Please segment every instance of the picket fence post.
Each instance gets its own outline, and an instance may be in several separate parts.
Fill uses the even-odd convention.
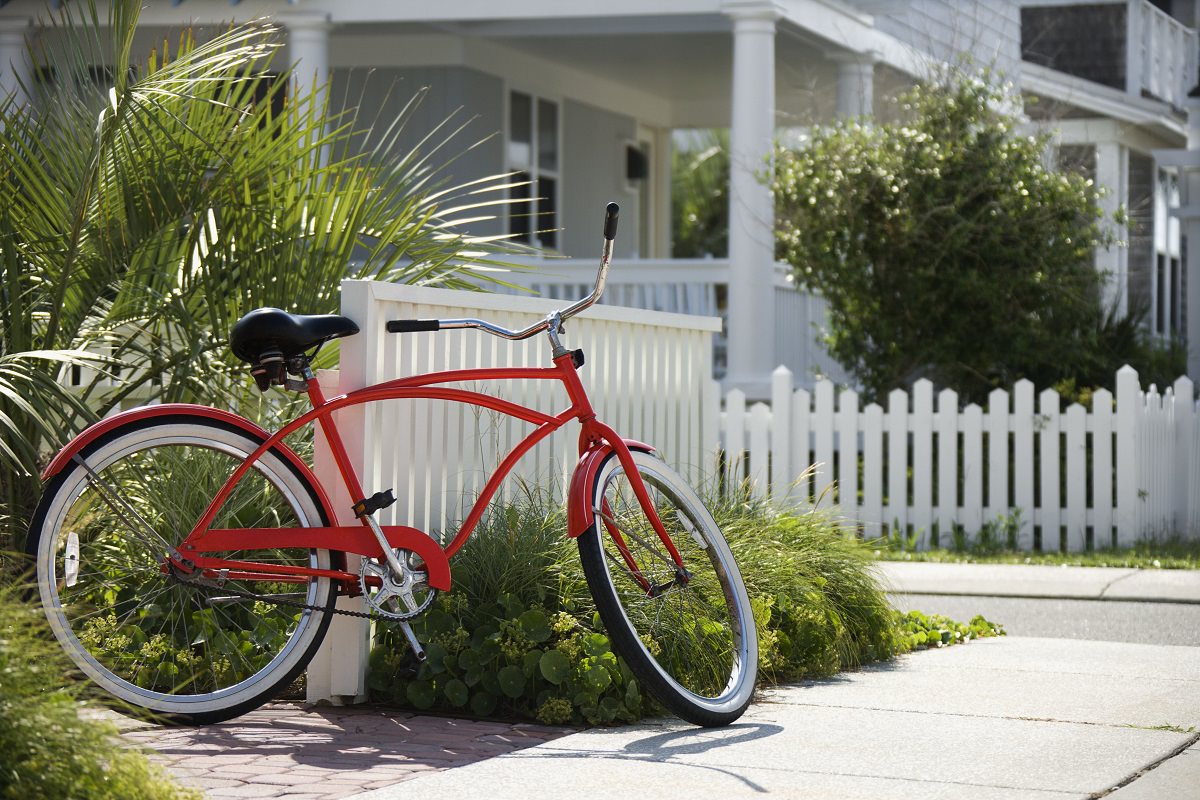
[[[1116,455],[1115,459],[1117,504],[1116,515],[1116,544],[1123,546],[1132,545],[1138,533],[1140,477],[1138,442],[1139,423],[1142,413],[1137,371],[1126,365],[1117,371],[1116,388]]]

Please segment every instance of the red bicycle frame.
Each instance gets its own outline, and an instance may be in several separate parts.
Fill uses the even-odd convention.
[[[600,465],[611,452],[617,455],[641,506],[677,567],[683,571],[682,559],[660,521],[634,463],[630,448],[651,451],[647,445],[623,439],[597,419],[570,352],[554,357],[552,368],[499,368],[444,371],[389,381],[326,400],[314,376],[306,381],[312,409],[271,435],[238,467],[212,499],[203,515],[169,560],[178,569],[240,580],[266,580],[302,583],[313,577],[326,577],[340,582],[348,593],[358,594],[358,576],[343,570],[244,561],[213,555],[245,548],[317,548],[381,559],[383,553],[364,516],[360,525],[256,529],[212,529],[211,524],[236,485],[265,453],[283,445],[284,438],[314,421],[321,426],[350,497],[360,499],[366,497],[333,419],[333,412],[351,406],[392,399],[436,399],[478,406],[537,425],[509,452],[490,477],[454,539],[444,548],[426,533],[407,526],[381,526],[389,545],[414,552],[424,560],[430,586],[444,591],[450,588],[449,559],[459,550],[474,531],[505,477],[531,448],[575,418],[580,421],[579,460],[570,486],[568,535],[575,537],[594,524],[595,512],[587,495]],[[490,380],[550,380],[562,382],[571,405],[553,416],[491,395],[439,385]],[[612,518],[601,508],[602,520],[635,578],[650,591]]]

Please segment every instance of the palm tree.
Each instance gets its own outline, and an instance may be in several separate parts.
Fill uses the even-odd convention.
[[[289,76],[270,73],[279,32],[265,21],[234,27],[201,44],[189,32],[136,62],[131,47],[141,5],[135,0],[119,0],[102,20],[92,1],[80,12],[65,3],[35,54],[35,63],[54,65],[53,81],[36,104],[0,98],[0,500],[4,530],[0,545],[19,546],[38,486],[37,463],[84,424],[135,398],[212,401],[214,390],[241,393],[248,384],[236,375],[223,341],[232,322],[251,308],[267,305],[313,313],[337,311],[339,280],[353,276],[473,289],[508,245],[464,234],[460,226],[506,201],[506,176],[494,176],[455,186],[447,174],[465,124],[454,116],[426,135],[416,149],[400,144],[409,112],[376,131],[352,109],[332,110],[317,96],[285,97]],[[111,88],[96,85],[92,63],[133,64],[111,71]]]

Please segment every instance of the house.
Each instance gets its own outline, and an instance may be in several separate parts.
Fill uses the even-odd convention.
[[[1029,0],[795,0],[530,0],[399,3],[376,0],[151,0],[141,16],[147,41],[187,22],[206,25],[270,15],[285,27],[298,81],[328,86],[332,103],[348,96],[386,118],[422,85],[431,88],[421,111],[431,126],[461,105],[480,117],[476,129],[503,133],[465,155],[457,164],[459,176],[514,171],[528,177],[539,220],[515,213],[495,225],[570,259],[547,261],[529,281],[547,294],[566,293],[590,279],[597,250],[599,211],[609,199],[622,203],[621,231],[608,301],[693,313],[725,313],[728,325],[719,356],[725,383],[764,398],[772,369],[783,362],[799,377],[840,372],[814,341],[812,326],[823,314],[820,300],[795,292],[774,262],[770,192],[757,177],[777,129],[822,123],[840,115],[865,115],[930,68],[966,50],[1041,100],[1031,118],[1061,129],[1060,153],[1090,163],[1098,181],[1114,189],[1109,202],[1131,208],[1130,250],[1098,254],[1117,302],[1145,296],[1152,302],[1151,324],[1162,336],[1179,332],[1186,323],[1178,230],[1164,212],[1173,190],[1150,160],[1151,149],[1183,144],[1183,119],[1178,103],[1196,74],[1196,3],[1131,0],[1087,5]],[[670,258],[670,155],[673,131],[683,128],[730,128],[732,157],[729,258],[697,261]],[[34,2],[0,2],[0,89],[13,87],[15,73],[32,74],[20,43],[37,26]],[[1109,33],[1077,42],[1080,15]],[[1102,64],[1114,47],[1126,55]]]

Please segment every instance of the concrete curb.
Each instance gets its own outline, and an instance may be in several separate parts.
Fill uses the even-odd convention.
[[[1146,570],[1119,568],[1025,565],[952,564],[945,563],[880,561],[875,566],[884,588],[891,593],[905,594],[1006,597],[1011,598],[1200,604],[1200,570]]]

